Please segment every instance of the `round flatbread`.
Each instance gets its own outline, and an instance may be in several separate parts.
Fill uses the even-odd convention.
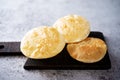
[[[87,38],[90,32],[90,27],[88,21],[84,18],[80,16],[76,15],[70,15],[63,17],[59,19],[55,22],[53,26],[64,36],[66,43],[71,43],[78,42],[85,39],[86,38]]]
[[[67,46],[67,50],[72,58],[73,58],[81,62],[88,63],[92,63],[100,61],[105,55],[107,50],[107,47],[104,41],[98,38],[89,38],[91,37],[87,38],[84,40],[80,42],[76,43],[68,44]]]
[[[21,44],[20,48],[23,54],[28,57],[30,58],[37,59],[51,58],[51,57],[55,56],[62,51],[65,45],[65,41],[63,37],[56,29],[52,27],[48,27],[44,26],[45,27],[38,27],[33,29],[26,33],[21,42]]]

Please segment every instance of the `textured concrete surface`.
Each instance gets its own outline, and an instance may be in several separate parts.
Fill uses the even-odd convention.
[[[9,56],[3,57],[5,56],[0,56],[0,80],[120,80],[120,35],[120,7],[120,0],[0,0],[0,41],[20,41],[24,34],[29,30],[37,26],[48,25],[52,25],[56,20],[57,19],[68,14],[77,14],[87,18],[91,25],[91,30],[96,31],[100,31],[104,33],[106,41],[107,41],[108,47],[109,52],[112,64],[112,68],[109,70],[32,70],[28,71],[23,69],[24,62],[26,61],[26,58],[22,56]]]

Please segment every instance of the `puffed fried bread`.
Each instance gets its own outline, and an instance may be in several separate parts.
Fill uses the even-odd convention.
[[[77,15],[70,15],[63,17],[59,19],[55,22],[53,26],[62,34],[65,39],[66,43],[72,43],[81,41],[88,37],[88,36],[90,32],[90,26],[88,22],[85,18],[82,17]]]
[[[98,38],[95,38],[89,37],[84,40],[80,42],[76,43],[68,44],[67,46],[67,50],[72,58],[73,58],[81,62],[86,63],[92,63],[100,61],[105,55],[107,50],[107,47],[104,41]]]
[[[31,30],[27,32],[21,41],[21,45],[20,48],[23,54],[27,57],[34,59],[39,59],[50,58],[55,56],[62,51],[65,45],[65,41],[63,37],[56,29],[52,27],[42,26],[43,27],[38,27]]]

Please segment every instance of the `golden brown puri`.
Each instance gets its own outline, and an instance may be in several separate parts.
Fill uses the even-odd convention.
[[[78,42],[85,39],[86,38],[87,38],[90,32],[90,27],[88,21],[84,18],[80,16],[76,15],[70,15],[63,17],[59,19],[55,22],[53,26],[64,36],[66,43],[71,43]]]
[[[81,62],[88,63],[92,63],[100,61],[105,55],[107,50],[107,47],[104,41],[98,38],[95,38],[89,37],[84,40],[80,42],[68,44],[67,46],[67,50],[69,53],[71,57]]]
[[[39,59],[48,58],[52,57],[56,55],[62,51],[65,45],[65,41],[63,37],[56,29],[52,27],[48,27],[44,26],[45,27],[38,27],[33,29],[26,33],[21,42],[21,46],[20,47],[23,54],[27,57],[35,59]]]

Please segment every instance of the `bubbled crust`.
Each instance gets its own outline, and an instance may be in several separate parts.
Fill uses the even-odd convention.
[[[23,38],[21,42],[21,47],[20,47],[23,54],[28,57],[30,58],[37,59],[49,58],[54,56],[58,54],[60,52],[61,52],[65,45],[65,43],[64,39],[60,34],[55,28],[49,27],[43,26],[45,27],[41,27],[35,28],[31,30],[27,33],[26,34]]]
[[[64,36],[66,43],[69,43],[78,42],[85,39],[87,36],[88,38],[89,32],[90,34],[90,29],[88,21],[82,17],[77,15],[70,15],[66,16],[57,20],[54,24],[53,26]]]
[[[72,58],[73,58],[81,62],[88,63],[92,63],[100,61],[105,55],[107,50],[107,47],[104,41],[98,38],[89,38],[91,37],[87,38],[86,39],[82,41],[77,43],[69,44],[67,46],[67,50]]]

